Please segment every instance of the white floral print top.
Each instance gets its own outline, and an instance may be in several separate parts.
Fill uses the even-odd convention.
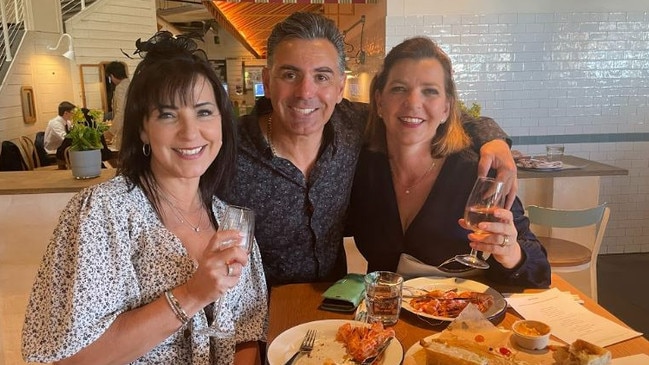
[[[22,336],[22,352],[25,360],[31,362],[50,362],[69,357],[99,338],[120,314],[153,301],[166,291],[187,282],[196,268],[179,239],[165,228],[141,190],[137,187],[129,192],[124,178],[119,176],[107,182],[85,189],[73,197],[62,212],[39,269],[28,304]],[[265,340],[267,313],[267,289],[258,248],[256,242],[248,264],[244,269],[238,285],[229,291],[225,297],[219,320],[221,326],[236,329],[234,338],[218,339],[197,335],[193,330],[207,326],[205,311],[199,311],[189,323],[132,364],[232,364],[237,343]],[[225,206],[216,196],[213,200],[212,210],[219,221]]]

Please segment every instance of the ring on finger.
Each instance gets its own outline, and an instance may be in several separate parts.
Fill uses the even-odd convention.
[[[506,247],[509,243],[509,236],[505,235],[503,236],[503,240],[500,245],[502,247]]]
[[[234,267],[231,265],[226,263],[227,272],[227,276],[232,276],[232,275],[234,271]]]

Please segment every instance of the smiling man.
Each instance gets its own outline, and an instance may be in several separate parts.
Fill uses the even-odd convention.
[[[345,56],[343,38],[333,21],[314,13],[295,13],[276,26],[268,40],[268,64],[263,73],[265,97],[258,100],[252,114],[242,117],[239,130],[240,140],[237,174],[229,202],[253,208],[257,215],[255,235],[261,252],[268,284],[273,285],[298,282],[333,281],[341,277],[346,271],[343,241],[344,222],[356,164],[362,143],[362,136],[368,113],[367,104],[354,103],[342,98],[345,82]],[[502,130],[491,120],[482,120],[474,128],[481,139],[473,141],[478,147],[485,141],[497,139],[481,149],[490,155],[487,167],[494,160],[515,176],[515,168]]]

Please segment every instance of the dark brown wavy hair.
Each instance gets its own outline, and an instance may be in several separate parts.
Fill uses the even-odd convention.
[[[145,119],[149,118],[151,111],[177,99],[185,105],[193,105],[193,89],[200,76],[204,77],[212,86],[222,121],[222,146],[216,158],[200,178],[199,187],[204,206],[210,209],[213,196],[225,196],[235,169],[237,146],[236,125],[231,103],[221,81],[215,73],[203,51],[199,49],[193,40],[185,36],[175,36],[168,32],[162,30],[146,41],[136,40],[136,53],[144,58],[138,65],[134,73],[127,92],[121,150],[119,154],[119,165],[117,173],[126,177],[131,187],[137,186],[142,189],[159,213],[159,202],[156,182],[151,170],[151,157],[143,155],[143,143],[140,137]],[[217,225],[214,217],[210,214],[213,225]]]

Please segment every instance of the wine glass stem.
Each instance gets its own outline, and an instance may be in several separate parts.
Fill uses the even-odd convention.
[[[214,316],[211,327],[215,329],[217,331],[221,331],[219,320],[221,308],[221,304],[222,298],[218,298],[214,303],[215,307]]]
[[[471,256],[475,258],[477,258],[477,250],[473,248],[472,248],[470,253],[470,257]]]

